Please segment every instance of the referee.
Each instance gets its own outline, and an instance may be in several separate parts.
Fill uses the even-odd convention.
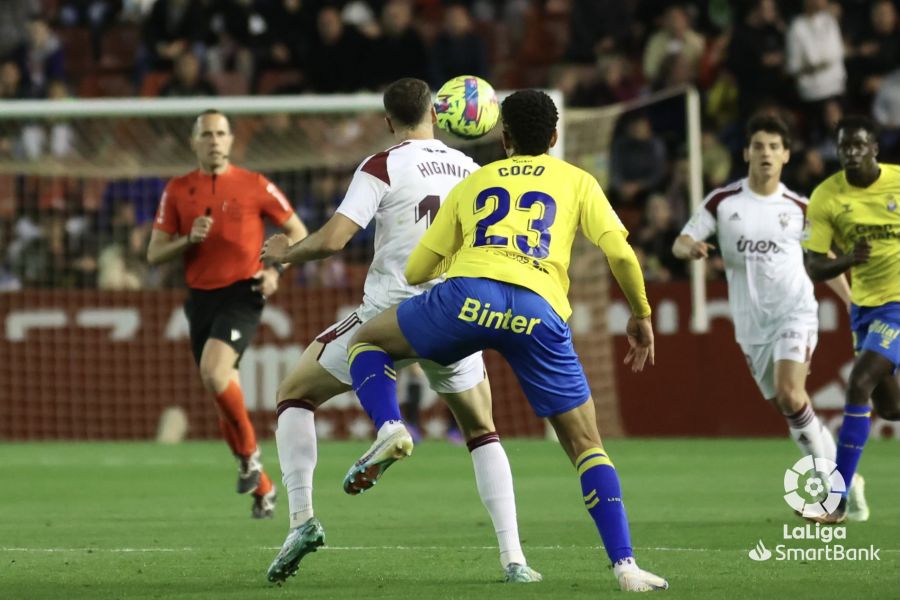
[[[204,387],[215,396],[222,434],[239,463],[238,494],[253,493],[252,517],[258,518],[272,517],[276,496],[275,487],[263,469],[254,431],[245,407],[237,367],[240,357],[255,335],[266,299],[277,290],[281,264],[265,266],[258,259],[264,236],[264,217],[279,225],[294,243],[307,235],[307,230],[279,189],[262,175],[230,164],[229,154],[234,139],[227,116],[216,110],[207,110],[196,118],[191,135],[191,144],[200,168],[169,182],[161,197],[147,253],[148,262],[153,266],[184,255],[186,283],[189,289],[185,310],[190,326],[191,345]]]

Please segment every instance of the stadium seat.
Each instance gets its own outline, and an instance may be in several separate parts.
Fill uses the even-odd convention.
[[[73,28],[61,28],[56,32],[63,47],[65,68],[67,76],[73,81],[77,81],[92,71],[94,66],[94,61],[90,31],[86,28],[75,27]]]
[[[249,86],[247,80],[242,74],[235,72],[222,72],[224,73],[211,74],[208,78],[221,96],[242,96],[249,94]]]
[[[168,81],[172,75],[170,72],[164,71],[151,71],[145,75],[140,88],[140,96],[145,97],[154,97],[158,96],[161,89]]]
[[[140,40],[140,28],[134,24],[118,24],[103,34],[101,45],[100,68],[107,70],[125,70],[132,69],[135,65],[138,53]]]
[[[258,81],[256,93],[260,95],[267,95],[277,93],[281,89],[290,86],[300,85],[304,79],[302,72],[298,70],[282,70],[270,69],[263,72]]]
[[[87,98],[108,97],[128,97],[134,95],[134,87],[129,78],[124,75],[116,73],[95,73],[82,78],[78,90],[78,96]]]

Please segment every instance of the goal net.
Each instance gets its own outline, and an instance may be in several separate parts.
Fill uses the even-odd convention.
[[[161,434],[202,438],[219,436],[214,404],[202,389],[189,349],[180,261],[149,269],[143,257],[157,204],[167,179],[195,168],[187,138],[195,115],[210,107],[229,114],[235,138],[231,161],[269,176],[283,191],[311,230],[320,226],[332,215],[360,159],[394,143],[383,123],[380,95],[351,96],[13,102],[0,115],[0,313],[4,328],[0,346],[0,439],[149,439]],[[265,311],[258,336],[242,358],[241,375],[247,404],[261,436],[270,436],[274,423],[275,392],[280,379],[295,363],[308,340],[354,309],[361,301],[363,280],[371,257],[373,231],[361,232],[339,256],[288,271]],[[592,386],[602,430],[609,435],[621,434],[614,376],[612,340],[607,332],[608,273],[604,257],[584,239],[578,241],[572,255],[572,333]],[[603,179],[610,139],[619,111],[582,110],[562,113],[561,142],[554,151]],[[533,415],[506,363],[496,355],[487,353],[498,430],[504,435],[543,436],[546,425]],[[322,438],[368,437],[372,429],[351,393],[327,403],[316,415]],[[421,395],[420,426],[428,436],[441,436],[449,422],[446,409],[415,372],[409,371],[398,381],[401,400]],[[469,143],[440,134],[447,143],[461,148],[482,164],[502,157],[498,127],[486,137]]]

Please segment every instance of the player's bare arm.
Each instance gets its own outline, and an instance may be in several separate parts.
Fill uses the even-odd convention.
[[[696,260],[708,258],[710,249],[715,249],[714,245],[703,241],[699,241],[688,235],[682,233],[675,241],[673,245],[672,251],[675,256],[680,259],[685,260],[691,259]]]
[[[166,262],[182,254],[191,246],[205,241],[213,225],[213,220],[211,216],[206,215],[195,218],[191,230],[187,236],[175,236],[157,229],[152,231],[147,251],[147,260],[149,264],[156,265]]]
[[[842,274],[837,277],[830,279],[825,282],[832,291],[836,293],[849,311],[851,304],[851,289],[847,278],[845,274]],[[836,258],[837,256],[834,252],[830,251],[828,253],[828,257],[832,259]]]
[[[830,258],[827,254],[814,252],[807,250],[805,258],[805,267],[810,278],[816,282],[830,280],[840,276],[853,266],[867,262],[871,252],[871,244],[864,238],[857,241],[851,253]]]
[[[259,280],[259,284],[253,287],[265,297],[269,297],[277,291],[279,278],[281,273],[284,269],[283,264],[277,261],[264,261],[267,266],[254,274],[254,278]],[[305,225],[296,214],[293,214],[281,225],[284,233],[280,234],[288,238],[289,243],[295,243],[307,237],[308,231]]]
[[[291,240],[285,234],[277,234],[268,239],[263,246],[261,253],[261,260],[291,264],[299,264],[328,257],[342,250],[357,232],[361,229],[360,226],[344,215],[336,212],[328,222],[318,230],[292,245]]]

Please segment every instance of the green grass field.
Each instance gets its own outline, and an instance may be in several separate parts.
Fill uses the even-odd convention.
[[[325,443],[320,448],[316,485],[316,513],[325,526],[328,547],[306,558],[298,575],[281,588],[267,584],[264,573],[287,532],[287,506],[283,493],[275,519],[261,522],[249,519],[249,498],[233,494],[234,468],[223,443],[201,443],[167,446],[144,443],[100,444],[6,444],[0,447],[0,599],[154,598],[447,599],[614,598],[621,594],[606,563],[596,530],[583,507],[578,480],[559,447],[550,442],[506,440],[517,489],[520,530],[529,563],[544,574],[544,583],[519,586],[503,585],[491,524],[478,498],[467,450],[437,442],[420,444],[412,458],[392,468],[376,488],[360,497],[345,496],[339,486],[345,470],[367,446],[361,443]],[[770,549],[781,543],[784,525],[801,526],[782,499],[783,472],[798,458],[794,445],[785,440],[611,440],[607,445],[621,476],[639,564],[670,579],[669,598],[701,599],[875,599],[900,597],[900,442],[871,442],[861,462],[873,515],[868,523],[849,525],[845,547],[880,547],[880,562],[753,562],[747,553],[760,539]],[[269,470],[280,477],[272,443],[263,447]],[[788,542],[797,548],[822,546],[816,540]]]

